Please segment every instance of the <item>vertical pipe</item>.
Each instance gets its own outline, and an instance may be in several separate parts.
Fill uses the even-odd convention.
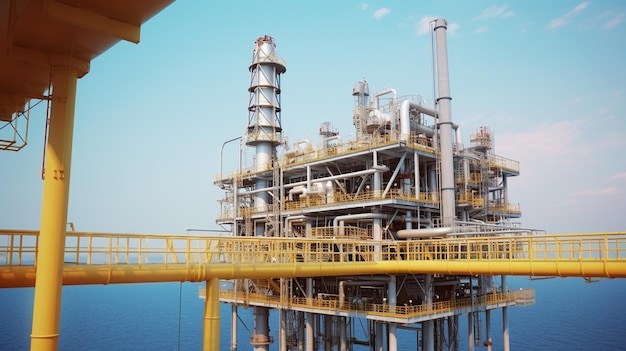
[[[423,351],[434,351],[434,322],[432,319],[422,323],[423,337]],[[426,274],[424,277],[424,289],[425,293],[423,303],[426,304],[428,309],[432,309],[433,297],[433,274]]]
[[[383,329],[384,324],[378,321],[374,321],[375,325],[375,350],[378,351],[383,351],[384,342],[383,334],[384,336]]]
[[[507,176],[505,175],[503,175],[502,183],[503,185],[502,189],[503,193],[503,199],[504,203],[508,205],[508,191]]]
[[[347,338],[347,332],[346,327],[347,329],[346,317],[340,316],[342,317],[338,317],[339,319],[340,326],[339,327],[339,351],[348,351]]]
[[[251,342],[254,351],[269,351],[269,345],[271,341],[269,335],[269,312],[268,308],[262,307],[254,307],[254,333]]]
[[[314,351],[315,340],[314,325],[314,314],[311,312],[306,312],[306,351]],[[306,289],[307,305],[310,306],[312,305],[313,291],[313,278],[306,278]]]
[[[396,276],[391,274],[390,279],[388,284],[389,306],[389,310],[391,313],[395,313],[395,308],[397,303],[396,282]],[[388,351],[397,351],[397,327],[396,323],[390,322],[388,325]]]
[[[486,331],[486,339],[487,351],[492,351],[492,346],[491,327],[491,318],[490,314],[491,310],[487,310],[485,311]]]
[[[232,236],[238,236],[237,220],[239,212],[238,195],[238,191],[237,182],[236,178],[233,178],[232,190],[233,192],[233,221],[232,232]]]
[[[231,351],[237,351],[237,322],[238,316],[237,305],[233,304],[231,307]]]
[[[473,312],[469,312],[471,313],[468,313],[468,351],[473,351],[474,349],[474,335],[473,316]]]
[[[382,182],[381,180],[382,174],[381,172],[377,172],[373,174],[373,182],[372,186],[373,188],[372,190],[373,196],[377,197],[380,196],[381,192]],[[378,166],[378,158],[377,151],[373,150],[373,167]]]
[[[304,351],[305,330],[304,327],[305,320],[305,316],[304,312],[299,311],[297,312],[298,318],[298,335],[297,350],[300,351]]]
[[[280,326],[279,333],[279,350],[282,351],[287,351],[287,311],[284,309],[279,309],[279,322]]]
[[[435,20],[434,30],[436,38],[436,62],[438,86],[438,92],[437,103],[439,107],[438,113],[439,125],[441,168],[441,192],[442,196],[441,203],[441,215],[443,222],[443,226],[452,226],[455,215],[455,198],[452,135],[451,103],[448,64],[446,34],[446,28],[447,24],[444,18],[439,18]]]
[[[219,296],[219,278],[212,278],[206,281],[206,292],[204,316],[203,347],[203,351],[215,351],[220,349],[220,319]]]
[[[507,308],[506,306],[502,308],[502,314],[503,322],[502,320],[503,330],[503,350],[505,351],[509,351],[510,349],[509,340],[508,317],[508,306]],[[501,278],[502,292],[508,292],[508,288],[506,282],[506,276],[502,274]]]
[[[331,320],[332,316],[328,315],[324,315],[323,318],[323,327],[324,333],[323,331],[324,349],[326,351],[332,351],[333,349],[333,331],[331,327]]]
[[[419,200],[421,183],[420,178],[419,159],[419,155],[416,151],[414,154],[414,169],[415,177],[414,181],[415,187],[415,198]]]
[[[69,191],[74,115],[77,79],[77,72],[71,67],[52,67],[52,83],[53,89],[48,140],[46,148],[40,234],[36,267],[36,274],[31,341],[31,350],[57,350],[60,325],[63,267]]]

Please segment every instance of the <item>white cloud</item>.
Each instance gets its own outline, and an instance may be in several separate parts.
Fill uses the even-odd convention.
[[[376,10],[373,15],[376,19],[379,19],[385,16],[391,12],[392,11],[388,8],[381,8],[377,10]]]
[[[624,172],[616,174],[611,177],[613,179],[619,180],[624,179],[626,179],[626,172]]]
[[[507,5],[498,6],[494,5],[484,10],[479,16],[471,20],[474,21],[485,21],[494,18],[498,18],[505,19],[513,16],[513,11],[507,10]]]
[[[486,26],[480,26],[482,27],[478,27],[474,32],[474,34],[479,34],[486,33],[488,31],[488,27]]]
[[[370,6],[366,3],[362,3],[360,4],[360,8],[361,10],[365,10]]]
[[[616,15],[602,26],[602,29],[608,30],[616,27],[624,21],[625,17],[626,17],[624,13],[621,13]]]
[[[456,32],[460,27],[461,26],[457,23],[450,23],[449,25],[448,23],[447,30],[448,34],[452,35],[456,33]]]
[[[552,29],[558,28],[564,26],[570,22],[570,21],[584,10],[590,5],[590,2],[583,2],[574,7],[574,8],[561,16],[550,21],[549,28]]]
[[[429,24],[437,18],[438,17],[426,16],[425,16],[420,19],[416,25],[417,33],[419,35],[429,33],[431,29],[431,24]]]

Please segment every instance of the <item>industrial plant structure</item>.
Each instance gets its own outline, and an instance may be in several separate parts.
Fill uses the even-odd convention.
[[[393,88],[371,94],[366,81],[359,81],[353,89],[355,140],[342,141],[330,122],[321,124],[317,146],[307,139],[285,146],[281,120],[281,75],[286,72],[285,62],[277,53],[273,37],[263,36],[255,42],[250,73],[248,124],[242,137],[233,139],[255,151],[251,167],[242,164],[234,173],[218,174],[215,182],[225,193],[217,223],[230,229],[235,237],[274,237],[311,240],[344,239],[379,243],[444,238],[464,239],[485,236],[511,236],[535,234],[514,221],[521,216],[519,206],[509,203],[507,178],[520,175],[518,162],[493,154],[493,135],[488,127],[480,127],[471,135],[469,148],[463,145],[460,127],[452,121],[446,45],[446,21],[440,17],[432,24],[436,54],[437,97],[435,107],[426,107],[420,96],[398,96]],[[254,307],[254,329],[250,342],[257,351],[268,350],[271,343],[277,341],[281,350],[343,350],[363,349],[396,351],[398,346],[397,328],[409,328],[416,332],[418,350],[459,350],[459,316],[467,315],[469,350],[475,345],[484,345],[491,349],[490,313],[498,308],[502,310],[504,350],[508,349],[507,308],[522,303],[533,303],[534,291],[508,291],[504,275],[496,281],[487,275],[433,275],[417,271],[410,274],[372,274],[356,271],[352,274],[302,278],[236,279],[220,292],[220,301],[232,304],[232,350],[237,349],[237,307]],[[376,261],[406,255],[402,252],[384,252],[378,247],[355,250],[353,246],[339,242],[335,244],[322,243],[328,261]],[[463,244],[443,251],[425,249],[422,259],[453,254],[462,260],[466,254]],[[271,308],[279,312],[278,341],[270,332],[268,315]],[[367,332],[358,334],[355,325],[367,323]],[[486,335],[481,333],[483,319],[486,325]]]
[[[0,229],[0,288],[34,287],[33,320],[30,336],[32,351],[56,351],[59,343],[63,285],[172,282],[206,282],[202,350],[222,350],[220,301],[232,304],[231,350],[237,349],[238,307],[251,307],[254,312],[254,327],[250,343],[255,351],[277,347],[281,350],[397,350],[399,329],[414,331],[417,350],[471,350],[477,345],[509,350],[508,307],[534,302],[533,290],[508,290],[505,275],[626,278],[626,233],[539,235],[513,222],[521,215],[518,207],[509,203],[507,178],[519,175],[519,163],[494,154],[493,135],[487,126],[478,128],[464,148],[460,129],[451,118],[446,46],[446,21],[441,18],[431,22],[436,53],[436,104],[427,108],[420,97],[400,97],[391,89],[371,94],[365,81],[358,82],[353,91],[355,140],[342,141],[330,122],[322,124],[317,146],[306,140],[286,145],[281,124],[280,76],[287,71],[270,36],[259,37],[254,46],[251,74],[248,122],[244,135],[224,142],[238,141],[255,152],[251,169],[241,164],[232,174],[219,173],[215,183],[225,191],[217,223],[233,232],[230,236],[75,232],[68,229],[68,204],[77,80],[89,73],[91,60],[122,40],[138,44],[141,25],[174,0],[97,1],[17,0],[0,3],[0,32],[6,40],[0,41],[0,150],[14,152],[26,147],[32,99],[45,102],[47,109],[40,230]],[[502,310],[502,345],[495,345],[491,337],[492,311]],[[279,311],[279,326],[270,330],[270,312]],[[467,319],[466,343],[459,328],[461,316]]]

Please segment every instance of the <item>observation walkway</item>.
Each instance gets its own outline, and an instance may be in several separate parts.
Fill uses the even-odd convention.
[[[318,313],[336,316],[353,317],[358,317],[387,322],[406,324],[410,324],[472,312],[478,308],[491,309],[507,306],[524,306],[534,304],[535,300],[535,289],[521,289],[507,292],[494,292],[479,296],[440,301],[426,304],[397,305],[393,306],[383,303],[348,303],[335,298],[309,298],[294,296],[271,295],[258,293],[237,292],[232,290],[220,291],[220,300],[224,302],[267,307],[277,309],[288,309],[297,311]],[[201,298],[205,298],[206,289],[201,288],[199,293]]]
[[[497,275],[626,278],[626,232],[579,234],[513,236],[469,237],[404,241],[381,241],[331,238],[325,239],[206,236],[150,234],[123,234],[66,232],[63,274],[63,285],[184,281],[197,282],[215,279],[316,277],[322,275],[397,274]],[[39,231],[0,230],[0,287],[33,287],[35,281],[39,236]]]

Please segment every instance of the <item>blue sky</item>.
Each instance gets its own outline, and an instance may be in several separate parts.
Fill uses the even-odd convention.
[[[626,202],[626,44],[626,4],[622,1],[521,1],[513,2],[473,1],[374,1],[322,1],[212,2],[196,0],[179,0],[142,26],[140,45],[122,42],[92,61],[91,72],[78,82],[69,217],[79,231],[146,233],[184,233],[187,228],[218,229],[214,222],[222,192],[212,183],[219,168],[219,149],[224,141],[242,135],[246,127],[250,60],[255,39],[266,34],[274,37],[279,55],[287,61],[287,71],[282,78],[282,123],[290,143],[306,137],[316,141],[319,124],[330,121],[346,141],[353,133],[351,88],[364,77],[374,92],[393,87],[400,95],[419,94],[432,100],[429,20],[441,16],[448,20],[448,47],[453,121],[462,126],[466,145],[470,134],[480,126],[488,126],[495,132],[496,154],[521,161],[521,176],[510,180],[510,202],[522,204],[522,225],[555,233],[610,231],[626,230],[626,220],[621,210]],[[0,152],[1,177],[0,228],[38,229],[39,225],[42,187],[41,174],[45,112],[41,105],[32,111],[28,146],[18,153]],[[224,150],[224,171],[236,168],[237,146],[229,143]]]

